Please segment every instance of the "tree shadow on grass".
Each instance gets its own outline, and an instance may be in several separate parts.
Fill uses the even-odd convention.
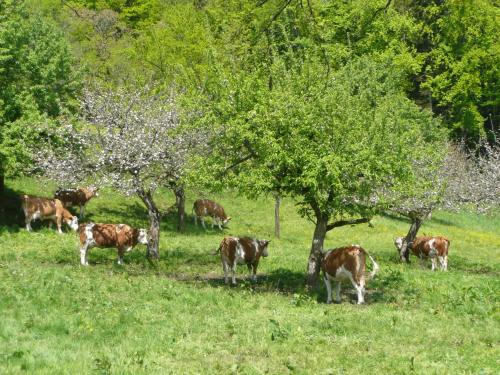
[[[5,187],[4,193],[0,197],[0,234],[3,232],[18,232],[24,224],[24,213],[22,212],[20,195],[21,193],[13,190],[7,187]]]
[[[99,216],[110,217],[110,220],[104,220],[103,222],[115,223],[119,222],[128,224],[135,227],[144,226],[148,227],[149,224],[144,224],[149,222],[147,209],[140,203],[135,202],[125,205],[121,208],[107,207],[99,207],[98,212]],[[194,216],[186,214],[185,221],[185,228],[182,234],[189,235],[202,235],[218,233],[224,234],[224,230],[229,229],[225,226],[221,232],[216,225],[213,230],[207,220],[206,225],[207,229],[203,229],[202,224],[194,225]],[[177,212],[167,211],[162,216],[160,224],[160,230],[167,232],[178,232],[177,228],[178,224],[177,216]],[[92,216],[88,215],[85,221],[92,221]]]
[[[452,255],[449,259],[448,268],[448,272],[452,272],[457,271],[465,273],[489,276],[499,276],[500,274],[499,270],[487,264],[470,261],[469,259],[458,256],[452,254]]]
[[[400,222],[405,223],[411,224],[411,220],[409,218],[399,215],[388,212],[378,214],[382,217],[392,220]]]

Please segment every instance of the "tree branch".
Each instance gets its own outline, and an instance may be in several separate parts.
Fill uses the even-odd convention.
[[[361,219],[343,220],[337,221],[333,223],[327,225],[327,231],[329,231],[335,228],[348,225],[353,225],[365,223],[369,223],[371,220],[371,218],[359,218]]]

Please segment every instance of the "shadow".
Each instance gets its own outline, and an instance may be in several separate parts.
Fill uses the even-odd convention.
[[[409,218],[395,214],[388,212],[382,212],[384,213],[380,213],[379,216],[383,217],[396,221],[400,222],[405,223],[411,224],[411,220]]]
[[[4,192],[0,197],[0,234],[3,232],[18,232],[24,225],[24,214],[22,210],[20,195],[23,193],[12,190],[6,186]],[[36,225],[40,225],[38,220]]]
[[[112,223],[122,222],[135,227],[144,227],[149,228],[148,210],[140,203],[134,202],[119,208],[108,207],[104,206],[97,209],[98,213],[97,217],[111,217],[111,219],[105,222]],[[177,228],[178,224],[177,213],[170,210],[162,215],[160,223],[160,230],[167,232],[175,232],[184,234],[197,236],[217,233],[222,234],[230,228],[224,226],[222,231],[216,226],[212,229],[208,219],[206,225],[206,230],[200,224],[194,225],[194,216],[190,215],[186,213],[185,218],[185,229],[180,233]],[[91,219],[96,216],[86,212],[85,219],[81,222],[95,221]]]
[[[468,274],[472,274],[492,276],[500,276],[500,272],[493,267],[486,265],[482,263],[473,262],[468,259],[453,254],[449,257],[448,264],[448,272],[459,271]]]
[[[135,202],[124,205],[119,208],[117,208],[106,206],[100,206],[96,209],[97,213],[86,212],[85,218],[82,222],[95,221],[91,219],[97,215],[99,217],[109,217],[112,219],[104,220],[97,220],[101,223],[122,223],[130,225],[134,227],[138,227],[143,225],[144,221],[148,222],[148,213],[146,208],[140,203]]]
[[[435,223],[442,225],[447,226],[464,227],[455,222],[454,222],[450,220],[437,217],[437,219],[434,215],[428,222]]]

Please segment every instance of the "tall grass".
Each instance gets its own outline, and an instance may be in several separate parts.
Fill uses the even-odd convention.
[[[247,200],[230,191],[220,196],[207,196],[221,202],[233,219],[224,232],[194,226],[190,215],[185,233],[176,233],[174,215],[165,217],[162,223],[159,263],[151,264],[145,258],[145,249],[142,245],[126,255],[124,267],[116,265],[116,249],[91,249],[88,267],[80,267],[77,236],[68,229],[62,236],[40,223],[31,234],[23,230],[23,214],[16,210],[14,199],[0,213],[0,373],[14,373],[211,374],[341,374],[348,373],[497,374],[499,367],[499,316],[500,218],[438,212],[421,229],[421,233],[445,235],[451,239],[449,272],[433,272],[421,268],[414,257],[411,265],[398,264],[392,237],[406,233],[409,224],[404,220],[388,216],[375,217],[373,229],[365,225],[340,228],[329,233],[326,242],[328,248],[357,242],[370,251],[381,265],[381,273],[368,284],[367,305],[357,306],[353,289],[345,285],[341,305],[327,305],[325,288],[309,295],[304,289],[305,268],[314,225],[297,216],[293,200],[285,199],[282,205],[282,239],[273,238],[273,205],[271,199]],[[248,235],[271,239],[270,254],[259,266],[257,284],[246,280],[246,266],[238,269],[238,287],[224,286],[220,259],[212,254],[224,235]],[[146,211],[138,200],[106,189],[100,197],[90,201],[86,209],[87,219],[96,222],[122,222],[145,227],[147,223]],[[21,192],[49,196],[56,188],[42,180],[20,179],[8,183],[10,198]],[[167,208],[175,200],[169,192],[163,190],[157,197],[161,208]],[[201,194],[190,192],[187,207]]]

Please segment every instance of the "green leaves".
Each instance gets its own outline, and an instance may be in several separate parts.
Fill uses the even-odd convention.
[[[29,162],[29,153],[26,148],[28,143],[32,144],[37,141],[35,124],[66,113],[74,108],[74,98],[80,86],[79,77],[73,69],[74,62],[68,44],[59,31],[51,24],[39,16],[28,13],[22,2],[9,1],[0,10],[0,102],[3,106],[0,110],[0,143],[1,147],[0,174],[14,174],[20,172]]]

